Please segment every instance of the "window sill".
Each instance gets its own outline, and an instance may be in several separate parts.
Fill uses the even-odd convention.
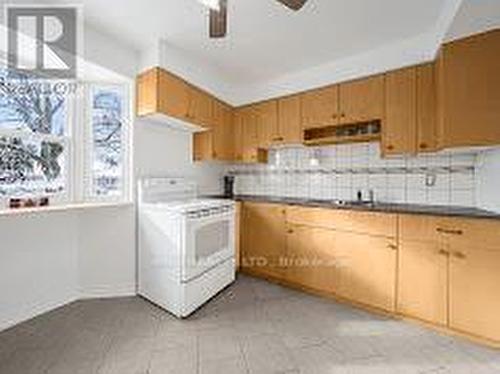
[[[93,203],[78,203],[72,204],[58,205],[43,207],[24,208],[6,209],[0,210],[0,217],[5,216],[15,216],[36,214],[40,213],[57,212],[74,211],[83,210],[87,210],[100,208],[117,207],[125,207],[134,206],[133,202],[109,202],[101,203],[97,202]]]

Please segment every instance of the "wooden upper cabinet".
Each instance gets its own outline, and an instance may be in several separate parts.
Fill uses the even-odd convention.
[[[193,161],[206,161],[214,159],[213,134],[211,131],[204,131],[202,132],[198,132],[193,134]]]
[[[438,150],[437,113],[437,96],[436,71],[434,63],[428,63],[416,67],[417,95],[417,148],[418,152],[432,152]]]
[[[214,124],[213,109],[213,98],[206,93],[199,89],[195,87],[191,86],[189,89],[189,101],[188,108],[187,117],[189,121],[200,125],[207,128],[211,128]]]
[[[374,120],[383,120],[385,111],[384,104],[384,75],[378,75],[345,83],[339,84],[339,100],[340,116],[339,123],[346,124],[364,122]]]
[[[137,116],[146,116],[159,114],[164,115],[178,119],[207,128],[212,127],[214,123],[213,106],[215,98],[203,91],[189,84],[180,78],[159,67],[148,70],[137,77]]]
[[[301,95],[302,107],[302,126],[304,129],[328,126],[337,125],[339,121],[338,114],[339,109],[338,105],[339,91],[338,85],[334,85],[323,88],[313,90],[306,92]]]
[[[181,119],[186,119],[189,103],[189,86],[186,82],[172,74],[160,68],[153,68],[141,74],[137,77],[137,116],[144,116],[159,113]]]
[[[259,140],[259,147],[264,148],[268,148],[273,145],[280,144],[300,143],[302,135],[301,132],[301,113],[300,96],[296,95],[275,100],[268,101],[251,105],[254,112],[254,117],[257,124],[257,128]]]
[[[499,71],[500,61],[500,29],[445,44],[442,48],[438,61],[439,77],[439,118],[440,142],[443,147],[485,145],[500,144],[500,76]]]
[[[234,132],[233,146],[234,158],[235,161],[243,161],[243,150],[244,144],[243,146],[244,126],[244,114],[242,109],[239,108],[234,110],[233,120]]]
[[[258,140],[258,147],[263,148],[267,148],[277,141],[280,136],[278,125],[278,100],[271,100],[260,103],[254,104],[250,106],[253,111],[252,119],[255,123]]]
[[[215,124],[213,128],[214,138],[214,158],[218,160],[230,161],[234,159],[234,141],[235,137],[234,130],[234,116],[232,108],[223,103],[216,101],[214,105],[214,112]]]
[[[417,90],[417,75],[415,66],[387,73],[385,77],[385,105],[386,111],[382,131],[382,152],[384,155],[403,154],[416,154],[416,142],[417,122],[416,118],[417,104],[416,96]]]
[[[139,75],[136,80],[136,113],[138,117],[157,112],[158,110],[158,97],[159,75],[158,69],[151,69]]]
[[[262,134],[259,127],[260,121],[258,113],[252,105],[236,109],[234,116],[234,144],[235,160],[248,163],[267,162],[267,151],[261,148],[262,146]]]
[[[212,109],[213,121],[209,130],[193,134],[193,157],[195,161],[219,160],[224,161],[229,161],[234,160],[234,143],[235,137],[234,133],[233,112],[229,106],[217,100],[214,100]]]
[[[253,108],[254,107],[249,106],[242,109],[239,113],[241,123],[242,145],[243,151],[244,153],[251,149],[258,148],[259,146],[258,119],[257,121],[256,113]]]
[[[298,144],[302,142],[301,106],[301,99],[299,95],[296,95],[278,99],[278,113],[279,135],[277,143]]]

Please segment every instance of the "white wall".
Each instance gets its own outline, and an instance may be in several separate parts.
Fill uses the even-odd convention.
[[[224,101],[231,103],[231,99],[234,94],[232,85],[227,79],[224,71],[212,64],[202,63],[185,51],[171,45],[164,40],[158,40],[156,43],[145,48],[141,53],[139,64],[139,70],[143,71],[156,66],[160,66],[173,73]]]
[[[109,70],[117,75],[134,79],[138,71],[140,54],[132,48],[99,31],[89,24],[85,24],[84,30],[84,37],[83,56],[85,61],[93,63],[97,66]]]
[[[52,212],[0,217],[0,330],[79,298],[120,296],[135,294],[136,285],[135,206],[123,206],[72,211]],[[194,165],[191,160],[192,135],[172,130],[163,126],[142,121],[133,124],[134,162],[133,167],[138,177],[148,175],[171,175],[193,177],[199,182],[201,193],[216,194],[221,192],[221,181],[224,165]],[[85,57],[84,79],[129,81],[132,85],[139,66],[139,54],[134,51],[85,24]],[[197,74],[204,74],[203,70],[196,70],[192,64],[190,69]],[[214,79],[207,74],[208,79]]]
[[[88,210],[51,212],[4,216],[0,217],[0,330],[80,297],[103,296],[116,296],[135,293],[135,222],[134,207],[128,206],[112,208],[95,208]],[[84,52],[90,57],[86,62],[88,77],[125,81],[134,77],[138,64],[138,53],[86,26]]]
[[[137,178],[148,176],[180,176],[189,177],[195,179],[199,185],[200,193],[207,194],[219,194],[222,190],[222,179],[225,168],[223,164],[209,163],[194,164],[192,161],[192,134],[171,129],[164,125],[145,120],[136,120],[134,132],[134,171]]]
[[[4,328],[71,301],[76,298],[77,271],[76,271],[78,219],[75,213],[61,212],[27,214],[20,216],[0,216],[0,331]]]
[[[453,22],[446,35],[446,41],[450,41],[496,28],[500,26],[500,2],[497,0],[463,0],[459,10]]]
[[[77,263],[78,285],[77,293],[80,298],[122,296],[135,294],[136,286],[136,279],[135,224],[135,211],[133,206],[119,206],[86,210],[78,213],[77,231],[78,247]]]
[[[487,151],[482,153],[479,158],[477,173],[477,188],[476,186],[478,206],[482,208],[500,213],[500,149]]]

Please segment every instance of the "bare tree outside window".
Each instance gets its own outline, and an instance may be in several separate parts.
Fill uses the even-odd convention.
[[[122,193],[123,189],[123,155],[124,151],[123,146],[124,92],[120,87],[101,87],[97,86],[92,88],[92,145],[93,149],[92,170],[92,193],[97,196],[103,196],[118,195]]]
[[[18,196],[48,194],[60,192],[65,188],[62,180],[64,144],[63,138],[66,125],[66,94],[57,94],[54,89],[55,83],[32,78],[22,74],[17,74],[13,79],[13,74],[4,70],[0,75],[0,195]]]
[[[127,121],[129,113],[128,86],[122,84],[106,85],[79,83],[68,83],[52,80],[46,81],[18,73],[14,78],[4,70],[0,70],[0,204],[11,198],[26,197],[57,197],[57,201],[64,202],[73,197],[87,201],[104,200],[115,200],[125,198],[128,185],[126,167],[128,163],[127,153],[128,125]],[[74,126],[83,124],[84,128],[79,129]],[[68,169],[75,166],[76,170]],[[86,120],[80,122],[77,118]],[[86,160],[82,164],[79,160]]]

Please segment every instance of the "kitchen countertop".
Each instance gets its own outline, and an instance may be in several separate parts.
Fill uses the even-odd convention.
[[[235,195],[232,199],[236,201],[243,201],[282,204],[335,209],[342,209],[360,211],[411,214],[418,214],[440,216],[450,216],[474,218],[479,218],[500,219],[500,213],[493,212],[477,208],[452,206],[425,205],[413,204],[403,204],[378,202],[374,204],[339,204],[334,201],[284,197],[270,196],[242,195]]]

